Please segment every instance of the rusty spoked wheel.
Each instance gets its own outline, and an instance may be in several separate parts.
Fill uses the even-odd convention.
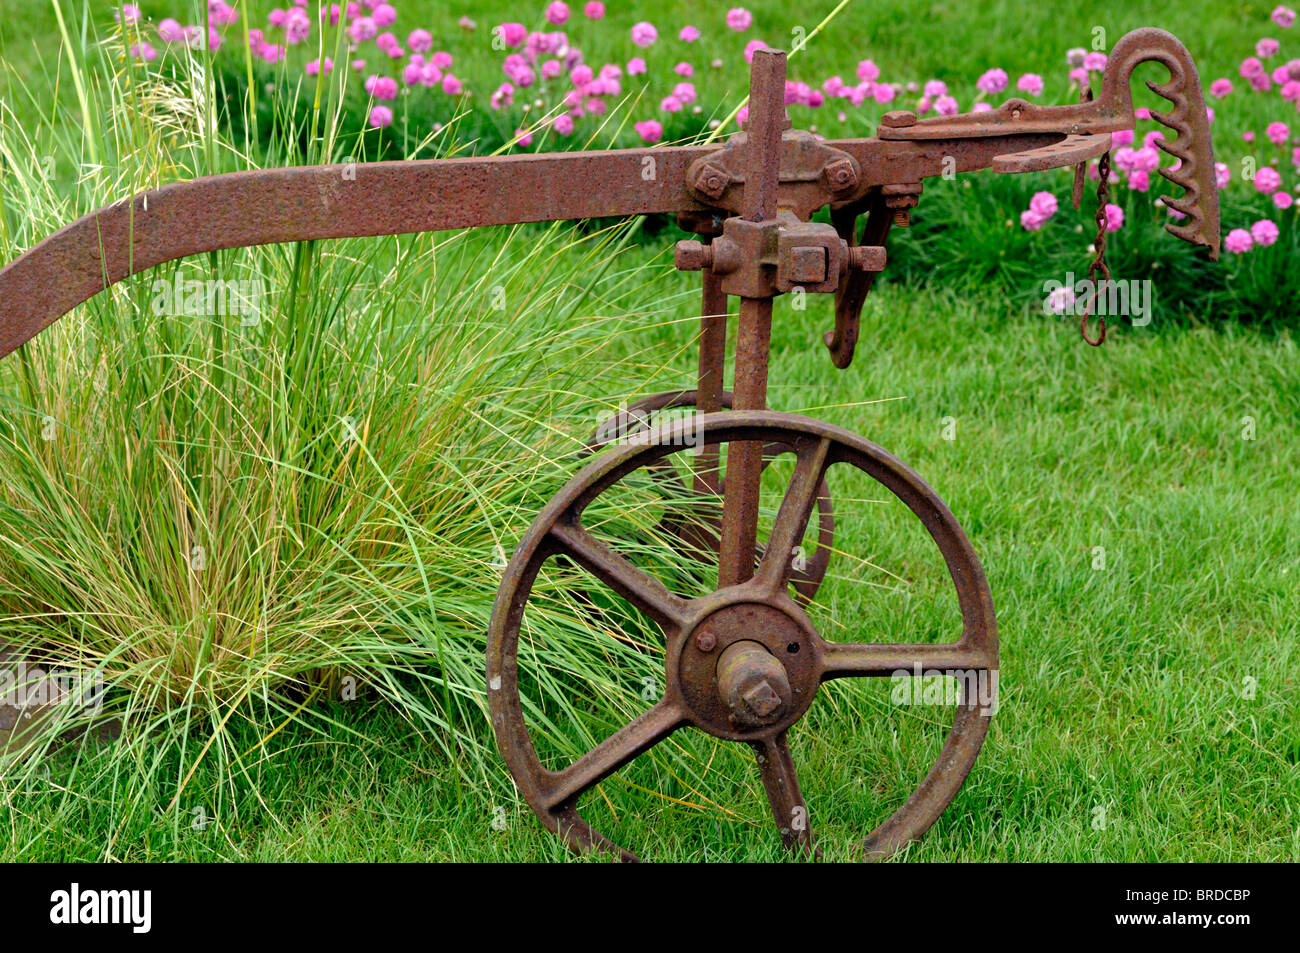
[[[721,483],[717,478],[716,442],[705,432],[704,444],[712,450],[712,471],[707,466],[697,471],[692,478],[685,478],[673,463],[663,458],[648,462],[643,466],[660,485],[692,490],[704,505],[689,515],[678,513],[666,514],[657,527],[660,533],[675,536],[685,544],[685,552],[706,563],[717,559],[721,536]],[[588,451],[594,453],[616,442],[626,441],[650,429],[658,412],[696,407],[697,390],[679,390],[653,394],[628,406],[626,410],[602,423],[588,444]],[[816,548],[811,554],[802,554],[792,565],[790,583],[800,599],[807,603],[813,602],[829,567],[834,540],[834,508],[830,492],[823,479],[818,489]],[[765,470],[777,457],[794,452],[788,445],[774,441],[764,444],[762,465]],[[725,391],[721,395],[722,406],[730,410],[733,404],[733,393]],[[765,550],[761,544],[756,555],[761,558]]]
[[[493,611],[487,649],[488,700],[498,746],[517,785],[543,824],[578,852],[601,850],[626,860],[639,859],[594,830],[578,812],[579,796],[683,727],[695,727],[715,737],[752,745],[776,825],[785,844],[797,852],[814,850],[814,840],[786,733],[810,708],[821,684],[832,679],[939,671],[975,675],[997,670],[998,646],[991,595],[977,556],[950,510],[918,475],[883,449],[843,429],[797,415],[768,412],[723,412],[698,419],[714,442],[757,441],[787,445],[797,460],[770,534],[767,552],[752,579],[696,598],[681,597],[594,536],[583,524],[584,509],[626,476],[680,449],[692,425],[685,420],[646,432],[637,443],[611,449],[584,468],[544,508],[525,535],[508,566]],[[864,471],[904,503],[919,519],[940,550],[955,588],[962,621],[961,638],[950,644],[839,643],[823,640],[789,590],[790,561],[771,555],[788,551],[804,534],[827,470],[837,464]],[[540,762],[527,726],[519,688],[519,641],[523,614],[539,571],[548,558],[562,555],[574,561],[659,625],[665,636],[665,687],[660,701],[560,771],[549,770]],[[962,678],[963,693],[951,730],[933,766],[903,805],[863,840],[863,857],[884,858],[924,833],[953,799],[974,764],[992,717],[971,690],[971,678]]]

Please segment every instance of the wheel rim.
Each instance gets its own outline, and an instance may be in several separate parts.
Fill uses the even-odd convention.
[[[839,677],[878,676],[911,669],[997,672],[998,644],[991,596],[979,560],[952,512],[919,476],[883,449],[841,428],[796,415],[767,412],[724,412],[647,431],[631,445],[614,448],[585,467],[543,508],[514,553],[499,591],[489,631],[487,663],[489,705],[499,748],[521,792],[541,821],[576,851],[601,850],[630,861],[637,857],[594,830],[576,809],[578,796],[687,724],[755,748],[769,803],[785,844],[806,852],[815,844],[804,805],[785,733],[808,709],[816,692],[754,729],[728,729],[686,695],[687,662],[701,628],[748,604],[782,615],[793,631],[803,631],[817,685]],[[821,639],[787,589],[789,560],[763,559],[753,580],[694,599],[678,596],[605,546],[582,527],[580,518],[587,505],[630,473],[681,449],[688,426],[702,426],[718,441],[781,441],[793,447],[799,459],[768,543],[781,543],[802,536],[827,468],[837,464],[853,465],[887,488],[915,514],[939,548],[956,589],[963,631],[957,642],[937,645],[900,643],[831,643]],[[574,560],[660,625],[665,631],[667,668],[664,694],[658,703],[559,772],[546,769],[537,757],[521,706],[517,652],[522,616],[539,571],[548,558],[561,553]],[[884,858],[924,834],[952,800],[973,767],[993,714],[965,695],[937,761],[901,807],[862,840],[865,857]],[[807,685],[808,675],[785,666],[792,685]],[[715,656],[744,638],[717,645]]]

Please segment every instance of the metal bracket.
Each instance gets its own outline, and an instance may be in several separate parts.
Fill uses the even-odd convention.
[[[862,173],[858,162],[851,154],[826,144],[807,131],[787,129],[782,132],[779,172],[780,194],[779,207],[792,211],[800,220],[807,220],[814,212],[830,203],[849,199],[858,191]],[[687,172],[687,188],[691,194],[705,204],[737,214],[741,214],[747,164],[748,136],[745,131],[731,137],[723,148],[692,163]]]

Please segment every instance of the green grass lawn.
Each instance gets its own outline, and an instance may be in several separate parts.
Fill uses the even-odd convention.
[[[145,278],[81,311],[31,348],[31,364],[0,366],[6,451],[30,451],[20,434],[47,400],[89,432],[104,408],[123,439],[70,438],[77,460],[35,450],[4,472],[66,488],[87,510],[47,519],[1,510],[4,544],[83,533],[39,570],[45,599],[80,593],[185,645],[198,631],[229,655],[166,658],[133,629],[124,639],[143,685],[162,658],[183,676],[119,742],[66,747],[37,767],[6,762],[0,774],[0,858],[18,860],[554,860],[569,856],[532,816],[497,759],[483,708],[482,637],[496,576],[494,540],[508,553],[544,500],[578,469],[577,443],[618,400],[691,384],[695,278],[672,271],[663,234],[610,257],[592,244],[548,250],[564,233],[500,230],[458,241],[365,240],[225,255],[197,267],[255,269],[289,288],[262,337],[223,341],[209,322],[138,322]],[[989,575],[1001,636],[1000,709],[973,773],[947,812],[905,860],[1300,860],[1300,689],[1296,686],[1300,550],[1293,481],[1300,466],[1300,364],[1293,333],[1197,315],[1184,325],[1119,326],[1101,350],[1083,345],[1076,325],[1025,311],[1023,287],[990,285],[968,295],[885,283],[868,302],[855,364],[836,372],[820,339],[831,320],[828,300],[777,304],[769,404],[853,429],[897,455],[936,488],[965,528]],[[861,56],[919,77],[970,78],[989,65],[1053,73],[1066,46],[1086,45],[1091,27],[1168,26],[1187,41],[1207,77],[1235,74],[1242,11],[1104,2],[1073,19],[1046,5],[982,2],[853,4],[807,54],[849,72]],[[604,833],[650,860],[782,859],[751,753],[683,731],[584,797],[583,813]],[[947,706],[899,706],[884,681],[830,684],[791,739],[814,830],[827,856],[835,858],[896,809],[930,767],[953,714]],[[833,474],[837,527],[833,564],[810,614],[827,639],[947,641],[959,619],[937,551],[913,517],[866,480]],[[641,680],[658,659],[603,641],[562,575],[552,580],[536,630],[541,747],[558,760],[581,752],[641,708]],[[75,105],[52,18],[42,7],[24,27],[0,21],[0,91],[36,144],[60,155],[59,186],[28,206],[6,203],[7,236],[44,233],[99,194],[102,184],[71,185],[76,124],[52,104]],[[167,555],[190,550],[172,515],[208,507],[205,518],[251,554],[275,554],[290,582],[229,570],[223,591],[195,595]],[[263,660],[294,686],[254,679],[239,668],[237,624],[277,600],[275,620],[295,638]],[[27,592],[11,546],[0,561],[3,622],[37,633],[16,594]],[[363,418],[367,461],[329,436],[343,413]],[[438,5],[439,18],[471,11],[485,25],[517,10],[494,2]],[[783,6],[751,3],[770,43],[791,26]],[[233,702],[208,676],[223,665],[260,694]],[[109,630],[52,615],[48,630],[64,642]],[[368,684],[356,701],[339,701],[336,677],[350,672]],[[122,584],[118,561],[142,577],[138,591],[100,593]],[[664,22],[684,21],[699,5],[662,4]],[[142,531],[118,531],[132,496]],[[217,463],[238,473],[233,494],[212,475]],[[641,556],[671,570],[672,552],[649,546]],[[507,288],[506,318],[488,304],[497,283]],[[610,619],[620,619],[617,600],[592,590]],[[354,300],[379,303],[361,325]],[[263,467],[286,487],[265,490]]]

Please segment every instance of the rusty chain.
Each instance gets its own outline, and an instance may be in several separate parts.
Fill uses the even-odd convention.
[[[1094,305],[1104,283],[1109,281],[1110,273],[1105,260],[1107,226],[1108,222],[1106,210],[1109,194],[1110,152],[1106,151],[1098,159],[1099,182],[1097,189],[1098,205],[1095,217],[1097,229],[1094,245],[1094,257],[1089,266],[1089,281],[1092,286],[1091,293],[1081,319],[1080,330],[1084,341],[1094,347],[1101,345],[1105,340],[1107,328],[1104,315],[1098,315],[1098,333],[1095,339],[1088,337],[1088,322],[1092,314]],[[1097,276],[1100,272],[1102,283],[1098,283]]]

